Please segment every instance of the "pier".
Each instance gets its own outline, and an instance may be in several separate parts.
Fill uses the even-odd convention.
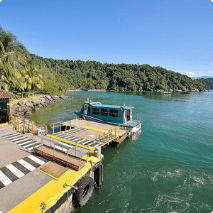
[[[59,211],[64,212],[65,209],[73,210],[76,206],[73,197],[82,198],[82,186],[89,187],[86,202],[88,201],[92,193],[94,187],[99,188],[103,185],[103,155],[101,155],[101,148],[112,143],[120,144],[128,135],[128,130],[117,126],[89,121],[74,119],[75,120],[54,123],[51,125],[52,129],[52,134],[47,134],[23,122],[21,123],[14,120],[7,124],[0,125],[0,213],[35,212],[54,212]],[[77,200],[78,206],[84,205],[85,201],[81,200]],[[73,195],[78,194],[78,196]]]

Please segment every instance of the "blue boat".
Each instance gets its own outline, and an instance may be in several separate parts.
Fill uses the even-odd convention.
[[[116,125],[118,125],[122,127],[126,127],[129,131],[129,136],[137,132],[141,129],[141,120],[132,120],[132,109],[135,107],[127,106],[126,107],[124,103],[124,106],[110,105],[103,105],[102,103],[98,102],[93,102],[88,99],[88,100],[84,102],[83,106],[81,109],[81,111],[77,112],[75,110],[75,114],[81,119],[83,119],[98,122],[111,124]]]

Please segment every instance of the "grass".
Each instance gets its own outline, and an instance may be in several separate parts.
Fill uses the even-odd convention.
[[[28,101],[37,100],[41,97],[43,97],[44,94],[36,94],[33,96],[28,97],[24,98],[12,99],[10,101],[11,104],[16,104],[20,101],[23,101],[24,103]]]

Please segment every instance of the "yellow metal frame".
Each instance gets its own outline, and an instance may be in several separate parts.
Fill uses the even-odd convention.
[[[84,176],[88,172],[92,165],[88,162],[92,160],[92,164],[100,162],[102,158],[103,158],[103,154],[101,158],[101,159],[99,159],[95,157],[89,157],[88,161],[84,167],[81,170],[77,171],[69,169],[60,177],[57,180],[55,179],[50,180],[47,184],[42,187],[19,204],[9,211],[8,213],[15,213],[19,212],[24,213],[38,213],[45,212],[49,209],[56,204],[56,202],[71,188],[69,187],[64,187],[64,184],[71,185],[73,185]],[[42,203],[45,204],[45,210],[42,209]]]
[[[40,167],[41,168],[36,169],[43,173],[51,177],[56,180],[59,179],[53,176],[48,173],[47,173],[40,169],[44,168],[42,167],[45,166],[51,162],[50,160],[49,162],[48,162]]]
[[[60,124],[65,123],[66,125],[66,130],[68,125],[70,122],[70,129],[64,131],[62,132],[70,131],[73,123],[74,121],[75,126],[74,130],[75,129],[81,128],[81,123],[82,121],[77,119],[77,118],[72,120],[66,121],[57,122],[50,124],[50,128],[54,129],[53,130],[53,133],[51,134],[55,135],[61,133],[61,127],[62,125]],[[60,131],[56,133],[55,132],[55,125],[58,124],[59,124]],[[77,125],[80,123],[80,126]]]
[[[62,138],[60,138],[56,136],[51,135],[47,134],[49,135],[45,135],[47,136],[61,141],[67,143],[78,146],[79,147],[93,151],[96,149],[94,147],[90,147],[76,143],[72,141],[67,140]]]

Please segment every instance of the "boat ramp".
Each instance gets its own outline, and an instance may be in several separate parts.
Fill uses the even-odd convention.
[[[98,189],[103,185],[103,170],[101,148],[112,143],[120,144],[128,135],[128,131],[117,126],[106,124],[97,123],[89,121],[75,119],[71,121],[52,123],[52,134],[46,134],[38,129],[36,130],[28,124],[10,120],[13,125],[9,124],[0,125],[0,213],[49,212],[64,212],[69,209],[70,212],[79,206],[85,205],[92,195],[94,187]]]

